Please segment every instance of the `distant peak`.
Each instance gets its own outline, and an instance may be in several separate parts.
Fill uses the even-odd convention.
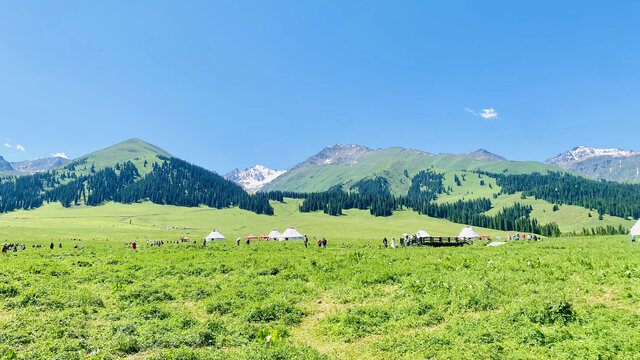
[[[232,181],[239,185],[249,193],[254,193],[262,189],[266,185],[278,177],[286,172],[286,170],[274,170],[258,164],[250,168],[243,170],[234,169],[234,170],[224,176],[225,179]]]
[[[493,162],[498,161],[506,161],[507,159],[503,157],[496,154],[490,152],[484,149],[479,149],[468,153],[460,154],[458,156],[471,159],[482,161],[489,161]]]
[[[345,149],[357,149],[370,150],[370,149],[364,146],[359,145],[355,144],[336,144],[331,146],[327,146],[324,150],[328,150]]]
[[[594,148],[583,146],[578,146],[568,151],[560,154],[546,161],[546,163],[555,165],[557,166],[562,163],[583,161],[591,158],[605,156],[617,158],[627,157],[640,155],[640,152],[636,151],[613,148]]]
[[[307,160],[313,164],[324,165],[351,165],[357,163],[357,160],[363,155],[373,150],[363,146],[353,144],[347,145],[341,144],[337,144],[325,148],[319,153]]]

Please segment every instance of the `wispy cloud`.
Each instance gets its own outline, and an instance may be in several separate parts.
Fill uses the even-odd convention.
[[[8,144],[9,143],[4,143],[4,145],[3,146],[8,148],[12,148],[12,145]]]
[[[465,108],[466,111],[476,116],[482,117],[485,119],[494,119],[498,118],[498,114],[494,108],[481,109],[481,111],[479,112],[475,112],[477,111],[467,108]]]
[[[50,155],[53,157],[58,157],[66,159],[68,159],[67,155],[63,152],[60,152],[56,153]]]
[[[25,152],[26,150],[22,145],[18,144],[17,144],[15,148],[20,151]]]

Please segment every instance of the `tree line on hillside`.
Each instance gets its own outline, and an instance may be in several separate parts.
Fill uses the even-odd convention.
[[[223,208],[234,206],[260,214],[273,215],[273,209],[269,203],[269,197],[263,194],[249,195],[239,186],[214,173],[176,158],[160,157],[162,164],[154,163],[151,172],[142,177],[133,163],[118,164],[116,169],[108,167],[74,179],[62,185],[55,171],[39,174],[8,179],[0,184],[0,209],[4,212],[20,209],[30,209],[39,207],[45,202],[59,202],[66,207],[82,204],[93,206],[109,201],[124,203],[130,203],[148,200],[157,204],[194,207],[204,205],[216,208]]]
[[[365,182],[357,182],[358,186],[355,191],[346,192],[339,188],[334,187],[330,191],[305,194],[305,199],[299,208],[301,212],[322,211],[327,214],[336,216],[343,215],[343,210],[350,209],[369,210],[373,216],[390,216],[394,210],[399,210],[406,207],[431,217],[445,219],[455,222],[507,231],[518,231],[535,233],[547,236],[557,236],[561,233],[556,223],[542,225],[530,217],[532,206],[525,206],[517,203],[510,207],[505,208],[493,216],[482,214],[492,208],[491,200],[485,198],[451,203],[440,204],[435,202],[437,195],[446,192],[442,183],[443,175],[427,170],[419,173],[412,179],[412,183],[406,196],[392,196],[388,191],[388,182],[376,178],[370,179]]]
[[[495,174],[484,172],[479,173],[495,178],[498,185],[502,187],[501,193],[512,194],[522,191],[524,196],[531,196],[558,205],[566,204],[579,206],[590,209],[596,209],[599,215],[607,214],[623,218],[640,218],[640,184],[626,184],[602,180],[598,181],[572,175],[555,172],[543,175],[539,173],[523,175],[515,175]]]

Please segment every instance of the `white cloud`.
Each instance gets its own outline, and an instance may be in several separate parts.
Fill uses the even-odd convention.
[[[498,114],[493,107],[488,109],[482,109],[482,111],[480,115],[481,116],[486,119],[490,119],[497,118],[498,116]]]
[[[8,144],[9,143],[4,143],[4,147],[11,148],[12,148],[12,145]]]
[[[16,149],[21,151],[24,152],[27,150],[22,146],[23,145],[17,144],[16,147]]]
[[[60,152],[56,153],[50,155],[53,157],[58,157],[66,159],[68,159],[68,158],[64,152]]]
[[[481,111],[477,112],[471,109],[467,108],[465,108],[466,111],[476,116],[479,116],[484,118],[485,119],[494,119],[498,118],[498,114],[494,108],[481,109]]]

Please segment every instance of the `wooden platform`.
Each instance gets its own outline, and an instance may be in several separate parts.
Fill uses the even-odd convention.
[[[469,245],[473,244],[473,239],[463,239],[455,237],[426,237],[428,238],[423,238],[410,241],[411,245],[424,246],[431,246],[436,247],[447,246],[449,247],[454,246],[458,246]]]

